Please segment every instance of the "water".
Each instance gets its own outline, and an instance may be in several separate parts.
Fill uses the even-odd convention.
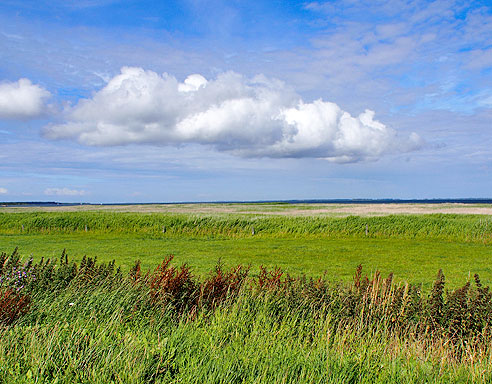
[[[42,207],[65,206],[92,205],[96,204],[109,206],[112,205],[134,205],[173,204],[192,204],[215,203],[236,203],[240,204],[269,203],[300,204],[324,204],[326,203],[339,204],[424,204],[461,203],[462,204],[492,204],[492,199],[486,198],[471,198],[465,199],[462,198],[458,199],[317,199],[295,200],[271,200],[249,201],[214,201],[192,202],[164,202],[142,203],[71,203],[49,202],[12,202],[0,203],[1,206],[19,206]]]

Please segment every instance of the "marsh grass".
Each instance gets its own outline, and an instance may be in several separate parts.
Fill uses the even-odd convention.
[[[490,289],[482,286],[479,276],[459,289],[447,291],[444,275],[440,270],[431,290],[424,293],[420,286],[394,283],[392,275],[383,277],[379,272],[367,277],[359,266],[351,284],[336,284],[321,277],[316,279],[289,275],[278,269],[263,268],[256,274],[241,266],[228,270],[219,264],[203,279],[196,278],[188,266],[174,266],[169,256],[153,272],[142,272],[137,262],[129,273],[124,273],[112,263],[100,263],[87,257],[81,264],[71,263],[64,252],[60,258],[35,263],[23,262],[15,251],[10,254],[2,254],[2,275],[10,273],[13,268],[25,267],[29,280],[17,293],[29,298],[29,306],[12,321],[2,321],[0,328],[0,382],[114,383],[252,383],[443,382],[490,382],[492,306]]]
[[[492,221],[482,215],[435,214],[425,215],[393,215],[378,217],[349,216],[340,218],[332,217],[283,217],[227,214],[229,215],[155,214],[112,212],[33,212],[11,213],[1,212],[0,217],[0,233],[7,234],[41,234],[90,232],[94,234],[113,233],[127,234],[136,233],[161,237],[184,236],[244,237],[259,236],[270,237],[294,236],[311,237],[358,237],[381,238],[396,237],[418,239],[435,239],[487,243],[492,243]]]

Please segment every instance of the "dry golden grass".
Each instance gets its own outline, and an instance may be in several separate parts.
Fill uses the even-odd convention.
[[[130,212],[141,213],[174,213],[197,214],[225,214],[266,215],[299,216],[379,216],[399,214],[430,214],[434,213],[455,214],[473,214],[492,215],[492,205],[480,204],[447,203],[435,204],[403,204],[399,203],[377,204],[296,204],[274,203],[265,204],[245,203],[201,203],[197,204],[163,204],[129,205],[85,205],[42,207],[18,207],[6,206],[0,207],[0,212],[69,212],[92,211]]]

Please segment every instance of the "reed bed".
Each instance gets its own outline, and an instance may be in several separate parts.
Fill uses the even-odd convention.
[[[490,382],[492,311],[492,294],[488,287],[483,287],[478,276],[462,287],[448,292],[443,272],[439,270],[431,290],[423,292],[421,286],[394,282],[392,274],[384,277],[377,272],[371,276],[365,275],[359,266],[350,285],[329,281],[323,276],[316,279],[286,275],[282,270],[261,268],[257,272],[241,265],[228,270],[219,264],[203,279],[197,279],[187,265],[175,266],[170,255],[154,271],[143,271],[138,261],[129,272],[124,272],[113,263],[98,263],[95,259],[85,258],[78,264],[71,262],[64,251],[57,260],[23,261],[16,251],[0,255],[0,382],[167,383],[249,383],[446,382]]]
[[[394,215],[378,217],[368,217],[352,216],[340,218],[332,217],[289,217],[242,215],[230,215],[154,214],[112,212],[44,212],[8,213],[2,212],[0,216],[0,234],[70,233],[79,232],[102,233],[137,233],[156,236],[225,236],[230,237],[269,236],[280,237],[284,236],[341,237],[365,237],[382,238],[395,237],[417,239],[439,239],[453,241],[480,242],[488,244],[492,242],[492,221],[488,216],[476,215],[433,214],[429,215]]]

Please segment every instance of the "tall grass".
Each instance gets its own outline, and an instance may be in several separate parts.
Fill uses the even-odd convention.
[[[41,212],[39,213],[0,213],[0,233],[5,234],[34,233],[71,233],[75,232],[106,233],[137,233],[156,236],[229,236],[237,237],[267,236],[360,237],[371,237],[382,238],[393,237],[423,239],[437,239],[488,243],[492,243],[492,221],[482,216],[441,214],[425,215],[397,215],[378,217],[367,217],[351,216],[342,218],[324,217],[294,217],[231,215],[222,216],[218,215],[160,214],[93,212]]]
[[[240,266],[226,271],[220,264],[202,280],[197,279],[187,266],[173,266],[171,256],[152,272],[141,271],[138,261],[127,275],[112,263],[101,264],[90,258],[78,265],[70,262],[64,252],[58,260],[44,260],[38,263],[21,261],[18,252],[0,255],[1,283],[0,292],[9,292],[23,302],[22,309],[7,321],[1,315],[11,307],[11,302],[0,297],[0,382],[114,383],[250,383],[443,382],[489,382],[492,378],[490,370],[491,358],[492,295],[488,287],[483,287],[479,278],[456,290],[446,292],[444,274],[439,270],[432,290],[423,293],[419,286],[394,283],[392,276],[382,277],[378,272],[368,278],[359,267],[351,284],[332,283],[323,278],[311,279],[286,275],[280,270],[261,269],[256,274]]]

